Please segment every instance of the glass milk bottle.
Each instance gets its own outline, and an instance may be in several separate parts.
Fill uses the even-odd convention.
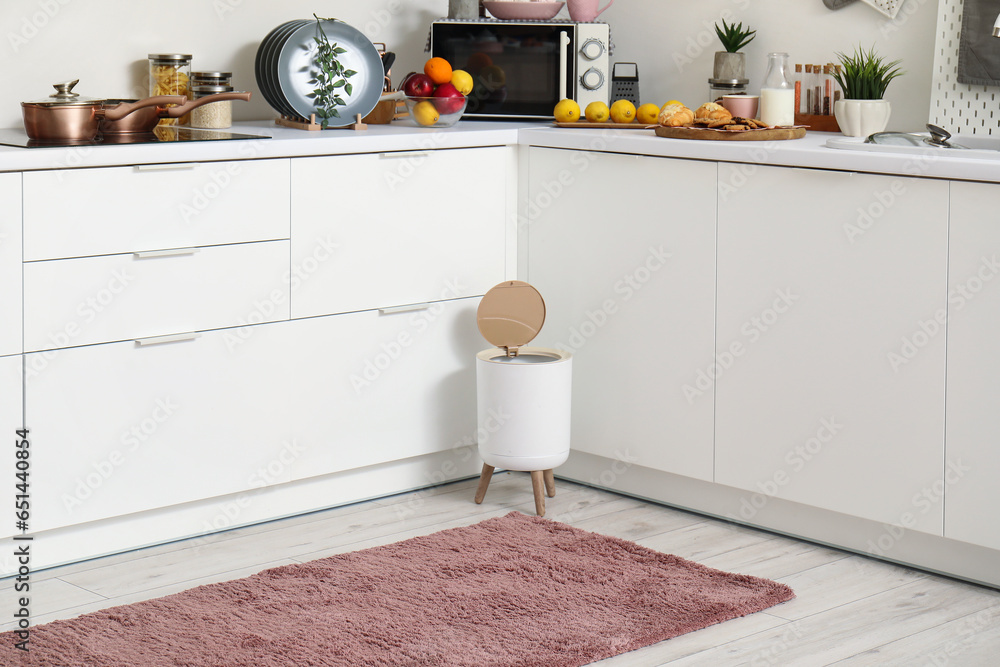
[[[795,103],[794,85],[790,82],[788,64],[789,55],[785,53],[768,53],[768,67],[760,94],[760,121],[768,126],[794,126]]]

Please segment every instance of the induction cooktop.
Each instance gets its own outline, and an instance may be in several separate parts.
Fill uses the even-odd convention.
[[[263,139],[271,138],[263,135],[242,134],[225,130],[200,129],[182,126],[157,126],[152,132],[144,133],[100,136],[90,141],[66,142],[42,142],[29,139],[24,130],[10,129],[0,129],[0,145],[29,148],[120,145],[125,144],[144,144]]]

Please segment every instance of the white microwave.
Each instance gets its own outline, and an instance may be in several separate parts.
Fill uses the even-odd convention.
[[[464,117],[485,119],[528,118],[551,118],[555,104],[566,97],[576,100],[582,109],[593,100],[608,103],[610,95],[610,30],[608,24],[598,22],[580,23],[566,20],[538,21],[506,21],[483,19],[479,20],[439,20],[431,24],[430,45],[432,55],[445,58],[457,69],[464,69],[473,76],[474,82]]]

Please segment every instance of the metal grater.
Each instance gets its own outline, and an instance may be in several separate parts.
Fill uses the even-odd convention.
[[[614,63],[612,67],[612,78],[611,101],[612,102],[622,99],[630,100],[637,108],[640,104],[638,77],[638,68],[636,63],[632,62],[623,62],[621,63]],[[619,66],[631,66],[632,76],[619,75]]]

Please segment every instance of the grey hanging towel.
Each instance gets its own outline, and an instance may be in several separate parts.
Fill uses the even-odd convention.
[[[964,0],[957,80],[965,84],[1000,86],[1000,39],[992,36],[993,26],[1000,8],[1000,4],[995,0]]]

